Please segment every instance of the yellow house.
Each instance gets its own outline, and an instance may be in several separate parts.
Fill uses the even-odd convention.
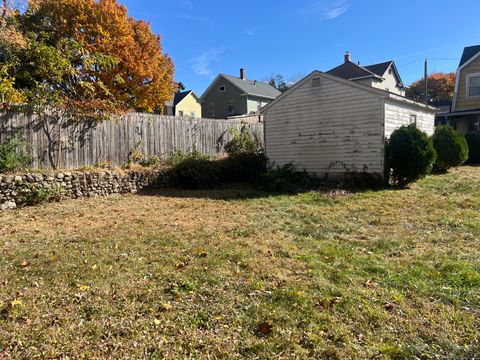
[[[198,98],[194,91],[190,90],[191,91],[179,92],[177,93],[172,101],[166,103],[166,111],[167,115],[178,117],[195,118],[200,118],[202,113],[201,112],[201,105]]]
[[[457,71],[454,95],[451,111],[441,116],[440,123],[446,124],[450,124],[459,132],[465,134],[472,132],[476,133],[480,133],[480,45],[465,48]]]

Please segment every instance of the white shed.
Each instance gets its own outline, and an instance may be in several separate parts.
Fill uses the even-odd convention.
[[[412,101],[402,96],[317,71],[314,71],[289,90],[261,110],[265,123],[265,143],[266,155],[275,165],[280,166],[291,163],[298,168],[320,176],[338,177],[346,173],[365,173],[383,176],[385,139],[389,137],[396,128],[413,123],[420,129],[431,136],[434,131],[435,108]]]

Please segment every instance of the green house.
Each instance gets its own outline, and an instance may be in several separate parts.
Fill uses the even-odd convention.
[[[236,116],[257,114],[258,110],[278,97],[282,93],[269,84],[253,80],[246,79],[246,69],[240,69],[240,77],[236,77],[224,74],[219,74],[200,98],[200,102],[202,107],[202,118],[208,118],[221,119]]]

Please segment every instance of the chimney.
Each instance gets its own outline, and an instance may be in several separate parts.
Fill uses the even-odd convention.
[[[246,80],[246,70],[245,68],[241,68],[240,71],[240,79],[245,80]]]
[[[350,62],[351,62],[351,56],[348,50],[345,55],[345,63]]]

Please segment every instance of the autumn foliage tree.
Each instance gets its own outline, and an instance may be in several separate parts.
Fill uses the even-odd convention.
[[[452,100],[454,94],[455,78],[455,72],[449,73],[436,72],[428,76],[428,102],[436,102]],[[406,96],[413,100],[420,102],[425,102],[425,79],[420,79],[411,84],[407,90]]]
[[[0,64],[9,65],[9,76],[15,79],[15,88],[24,92],[30,103],[41,101],[43,106],[53,105],[81,109],[87,111],[122,111],[132,109],[149,112],[162,108],[165,101],[170,100],[177,84],[173,81],[174,67],[170,58],[163,53],[160,37],[152,32],[149,23],[129,17],[127,8],[114,0],[30,0],[24,12],[11,12],[8,21],[14,24],[25,40],[25,46],[17,48],[14,54],[7,56],[7,44],[0,40]]]

